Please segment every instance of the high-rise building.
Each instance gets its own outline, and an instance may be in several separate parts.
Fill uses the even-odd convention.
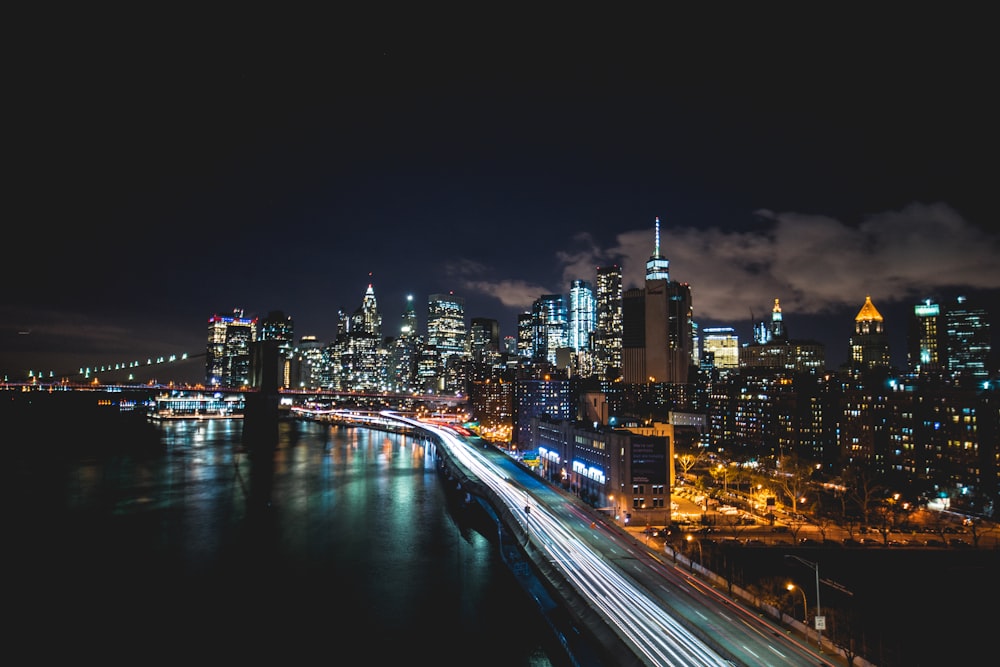
[[[500,352],[499,322],[495,319],[478,317],[471,319],[469,331],[469,348],[473,361],[478,364],[492,363],[494,356]]]
[[[531,359],[534,352],[534,340],[533,315],[529,310],[518,315],[517,324],[517,334],[516,347],[517,355],[523,359]]]
[[[965,296],[960,296],[946,308],[944,316],[947,368],[950,378],[957,383],[982,383],[989,378],[988,360],[991,352],[990,326],[987,310],[969,303]]]
[[[620,377],[622,362],[622,336],[623,304],[622,270],[618,264],[597,268],[596,298],[597,319],[594,334],[594,352],[596,359],[596,371],[604,380],[613,380]]]
[[[468,358],[467,339],[467,331],[465,322],[464,299],[449,292],[449,294],[431,294],[428,301],[427,336],[418,370],[421,381],[426,388],[437,390],[457,390],[461,387],[449,386],[456,383],[447,381],[447,370]]]
[[[387,386],[392,390],[398,392],[410,392],[416,387],[417,365],[423,340],[418,330],[418,325],[412,295],[407,295],[399,336],[390,342],[388,351]]]
[[[923,303],[915,304],[910,322],[907,344],[907,360],[909,372],[916,375],[927,376],[936,376],[942,373],[946,353],[945,338],[944,334],[946,329],[942,320],[940,305],[927,298]]]
[[[823,344],[813,340],[797,340],[790,337],[784,322],[779,300],[775,298],[770,322],[762,323],[755,328],[754,341],[744,346],[741,351],[739,364],[741,369],[753,369],[755,373],[773,374],[822,373],[825,369],[825,348]]]
[[[533,358],[546,360],[553,365],[557,364],[557,358],[559,350],[568,347],[568,310],[565,297],[561,294],[546,294],[535,300],[532,308]]]
[[[259,335],[259,341],[274,340],[278,342],[278,379],[280,386],[287,388],[291,387],[294,381],[292,374],[292,367],[294,336],[294,323],[292,318],[281,311],[270,311],[261,323]]]
[[[884,329],[884,319],[872,302],[870,294],[855,318],[855,334],[850,340],[852,370],[856,372],[865,372],[880,369],[888,369],[890,365],[890,353],[888,337]]]
[[[660,252],[659,217],[655,221],[655,240],[653,253],[647,262],[645,288],[627,290],[623,295],[623,325],[622,348],[623,380],[627,383],[662,383],[683,384],[688,382],[693,359],[692,304],[690,285],[673,281],[669,277],[669,262]]]
[[[704,329],[703,347],[706,355],[712,354],[714,368],[721,371],[729,372],[739,368],[739,340],[734,328],[730,327],[710,327]]]
[[[499,328],[499,322],[495,319],[478,317],[471,319],[469,330],[469,348],[472,364],[472,379],[476,381],[483,380],[500,375],[502,370]]]
[[[382,317],[378,307],[372,283],[369,283],[361,304],[354,312],[349,320],[348,342],[346,354],[350,361],[350,370],[348,376],[348,387],[352,390],[372,390],[380,388],[379,348],[382,338]]]
[[[252,345],[257,339],[258,319],[244,317],[244,309],[236,308],[231,316],[212,315],[208,322],[208,339],[206,351],[206,381],[208,385],[232,388],[249,386],[251,378]]]
[[[573,280],[570,287],[569,300],[569,347],[578,352],[591,349],[591,338],[596,326],[596,303],[594,291],[590,282],[583,280]]]

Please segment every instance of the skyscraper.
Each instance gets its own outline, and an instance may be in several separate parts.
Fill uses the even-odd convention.
[[[739,368],[739,345],[738,336],[733,327],[716,327],[704,329],[704,352],[712,354],[714,368],[726,372],[733,371]]]
[[[669,262],[660,252],[659,217],[655,221],[655,233],[654,250],[646,265],[645,289],[630,289],[623,296],[623,380],[627,383],[659,383],[686,384],[693,360],[692,347],[692,303],[690,285],[673,281],[669,277]],[[638,316],[641,307],[642,317]]]
[[[399,392],[408,392],[413,390],[416,385],[417,364],[423,340],[419,333],[412,295],[407,295],[399,336],[389,344],[389,358],[387,372],[387,383],[390,389]]]
[[[988,361],[991,351],[990,326],[987,310],[969,303],[965,296],[960,296],[947,307],[944,314],[947,366],[947,370],[951,379],[959,384],[984,382],[989,376]]]
[[[257,330],[258,322],[256,318],[245,318],[243,309],[235,308],[231,316],[212,315],[208,322],[208,338],[206,352],[206,382],[210,385],[233,388],[249,385],[252,355],[251,346],[257,339]]]
[[[909,372],[916,375],[929,376],[939,375],[943,368],[943,363],[946,351],[944,336],[945,328],[942,321],[940,305],[927,298],[923,303],[915,304],[910,322],[907,344],[907,359]]]
[[[888,369],[890,365],[890,352],[888,338],[884,328],[884,319],[872,302],[870,294],[855,318],[855,334],[850,340],[852,370],[856,372],[864,372],[879,369]]]
[[[570,287],[569,300],[569,321],[568,346],[577,352],[591,349],[591,337],[596,325],[596,302],[592,285],[586,280],[573,280]]]
[[[464,299],[451,294],[431,294],[428,301],[427,336],[418,371],[421,380],[426,388],[441,390],[457,390],[461,387],[450,386],[446,379],[446,372],[450,366],[468,357],[464,304]]]
[[[360,307],[354,311],[349,321],[347,354],[350,360],[350,369],[348,385],[351,390],[371,390],[380,388],[379,349],[382,336],[382,317],[378,307],[372,283],[369,283]]]
[[[557,355],[559,350],[568,347],[568,310],[565,297],[561,294],[544,294],[533,303],[532,314],[533,340],[533,358],[546,360],[554,366],[557,362]]]
[[[273,340],[278,341],[279,382],[282,387],[287,388],[293,385],[292,368],[292,354],[294,343],[294,323],[292,318],[281,311],[270,311],[261,323],[259,335],[259,340]]]
[[[622,271],[619,264],[597,268],[596,297],[597,318],[594,335],[594,350],[598,374],[605,380],[614,380],[620,376],[622,363],[622,332],[623,306]]]

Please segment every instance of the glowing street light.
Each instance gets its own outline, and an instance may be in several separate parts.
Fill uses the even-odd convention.
[[[807,600],[804,591],[801,587],[797,587],[793,582],[789,582],[786,587],[788,591],[799,590],[802,595],[804,616],[803,621],[808,626],[808,613]]]
[[[813,569],[815,573],[816,587],[816,605],[815,628],[817,631],[817,644],[822,651],[822,631],[825,627],[825,617],[822,615],[820,601],[820,585],[819,564],[814,562],[809,561],[798,556],[790,554],[785,554],[785,558],[792,558]]]
[[[699,553],[699,565],[703,567],[703,552],[701,543],[699,539],[690,534],[685,537],[689,544],[693,542],[692,541],[698,545]],[[688,560],[691,565],[691,569],[693,572],[693,561]]]

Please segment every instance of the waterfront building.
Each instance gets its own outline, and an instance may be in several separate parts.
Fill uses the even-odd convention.
[[[325,388],[330,386],[328,362],[325,344],[312,335],[302,337],[294,353],[292,375],[294,379],[294,387],[301,389],[316,389]]]
[[[274,340],[278,343],[278,376],[280,387],[287,388],[293,386],[292,368],[293,364],[294,324],[293,318],[280,311],[271,311],[261,322],[259,337],[260,341]]]
[[[421,348],[423,344],[423,338],[420,334],[412,295],[407,295],[400,330],[399,336],[388,342],[388,357],[386,365],[387,387],[390,391],[404,393],[412,391],[416,388],[417,368]]]
[[[226,316],[213,315],[209,318],[206,354],[206,383],[211,386],[237,388],[250,385],[250,378],[252,353],[251,346],[258,339],[258,318],[246,318],[242,308],[235,308],[232,315]]]
[[[428,300],[427,333],[424,347],[418,367],[419,380],[423,388],[434,391],[453,391],[464,390],[464,386],[460,381],[460,375],[455,370],[457,364],[467,359],[469,355],[464,306],[464,298],[450,294],[431,294]],[[446,371],[450,368],[454,369],[449,381]]]
[[[347,334],[347,345],[341,365],[347,372],[346,379],[346,387],[357,392],[381,389],[379,361],[379,349],[382,342],[382,317],[379,310],[372,283],[369,283],[360,306],[354,311],[349,320],[349,328]]]

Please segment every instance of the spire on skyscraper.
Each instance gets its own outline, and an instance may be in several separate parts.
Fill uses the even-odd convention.
[[[646,281],[657,280],[662,280],[669,281],[669,261],[660,254],[660,221],[658,215],[655,219],[654,251],[646,264]]]

